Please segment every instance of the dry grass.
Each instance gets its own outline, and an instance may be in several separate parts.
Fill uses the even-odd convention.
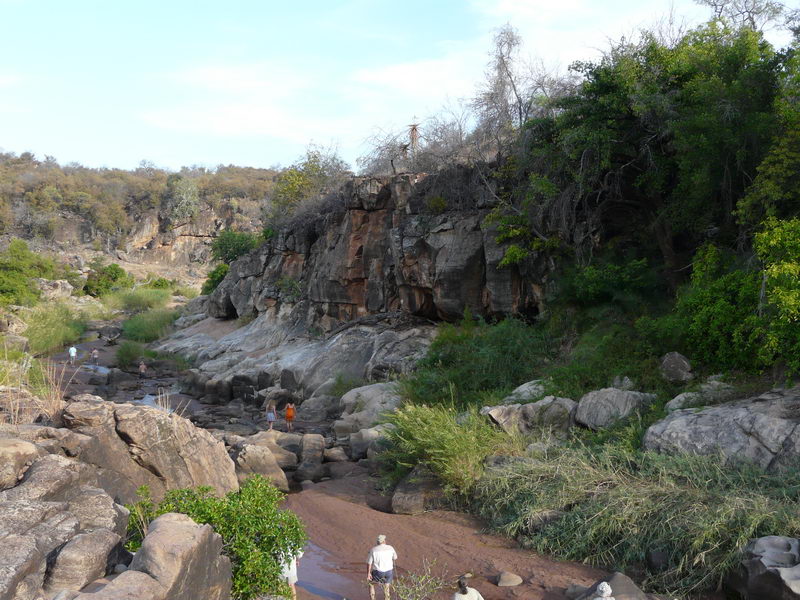
[[[184,418],[189,403],[189,399],[184,400],[173,407],[171,399],[171,393],[163,388],[159,388],[155,402],[157,408],[167,413],[175,414]]]
[[[63,398],[66,389],[74,376],[74,372],[70,374],[67,369],[47,360],[37,360],[27,354],[20,354],[3,347],[0,362],[0,421],[14,425],[37,423],[36,422],[54,424],[59,423],[64,404]]]

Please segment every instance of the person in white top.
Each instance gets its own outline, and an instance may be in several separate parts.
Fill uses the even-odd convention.
[[[281,576],[290,585],[293,600],[296,600],[296,593],[295,584],[297,583],[298,579],[297,569],[299,564],[299,559],[303,556],[303,552],[299,550],[299,552],[283,563]]]
[[[612,589],[607,582],[601,582],[597,587],[594,600],[614,600],[612,593]]]
[[[391,583],[393,579],[394,562],[398,558],[394,548],[390,545],[386,544],[386,536],[382,534],[377,537],[377,545],[370,550],[367,561],[368,567],[367,579],[369,584],[369,592],[371,600],[375,600],[375,590],[373,584],[378,583],[382,585],[384,593],[385,600],[390,600],[390,593]]]
[[[75,346],[74,345],[70,347],[68,351],[70,365],[74,365],[77,355],[77,350]]]
[[[453,600],[484,600],[482,596],[478,590],[467,586],[465,577],[461,576],[458,580],[458,591],[453,596]]]

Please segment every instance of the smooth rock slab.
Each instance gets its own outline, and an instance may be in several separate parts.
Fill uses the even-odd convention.
[[[800,539],[779,536],[767,536],[749,541],[743,552],[743,557],[737,570],[727,581],[728,586],[749,600],[797,600],[800,596]]]
[[[109,556],[121,541],[121,536],[106,529],[98,529],[92,532],[79,534],[72,538],[58,553],[53,564],[48,570],[44,585],[44,590],[49,593],[54,593],[64,590],[73,590],[77,591],[96,579],[105,575],[109,562]]]
[[[657,397],[653,394],[609,388],[589,392],[580,399],[575,417],[577,422],[593,430],[604,429],[629,416],[635,412],[649,406]]]
[[[522,577],[514,573],[508,571],[504,571],[499,574],[497,584],[498,587],[511,587],[521,585],[523,581]]]
[[[674,411],[664,419],[649,427],[643,439],[643,444],[646,449],[669,454],[687,453],[703,455],[721,455],[726,462],[744,461],[753,463],[766,470],[775,470],[795,464],[800,458],[800,386],[789,390],[774,390],[756,397],[705,408],[701,410],[691,409]]]
[[[243,446],[236,460],[237,468],[237,473],[240,484],[244,482],[249,475],[258,474],[262,475],[268,479],[279,489],[284,492],[289,492],[289,487],[287,477],[269,448],[265,446],[248,444]]]

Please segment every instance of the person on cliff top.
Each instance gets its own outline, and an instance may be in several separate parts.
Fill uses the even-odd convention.
[[[390,600],[391,596],[390,591],[393,575],[394,563],[398,558],[394,548],[390,545],[386,544],[386,536],[382,534],[377,536],[377,545],[372,548],[369,552],[367,562],[368,566],[367,579],[369,586],[370,599],[375,600],[375,583],[381,584],[384,592],[384,600]]]
[[[294,600],[297,598],[295,585],[298,580],[298,572],[297,572],[300,560],[303,555],[302,551],[299,552],[283,562],[282,569],[281,578],[285,580],[291,588],[292,598]]]
[[[267,404],[266,411],[266,417],[268,424],[268,429],[269,431],[273,430],[273,427],[276,420],[276,410],[274,404],[270,402]]]
[[[295,417],[296,411],[295,404],[292,402],[288,402],[285,408],[285,419],[287,428],[287,432],[293,432],[293,422]]]
[[[144,379],[146,374],[147,368],[146,364],[145,364],[144,360],[140,360],[140,362],[138,368],[138,375],[139,379]]]
[[[453,600],[484,600],[482,596],[478,590],[467,586],[467,579],[464,575],[458,578],[458,591],[453,596]]]
[[[77,357],[77,348],[73,345],[71,345],[68,350],[69,362],[70,365],[74,365]]]

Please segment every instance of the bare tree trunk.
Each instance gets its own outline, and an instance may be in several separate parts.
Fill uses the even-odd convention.
[[[679,265],[677,256],[674,249],[672,232],[670,226],[663,217],[658,217],[654,224],[654,228],[655,236],[663,257],[665,266],[665,276],[672,292],[676,292],[678,285],[678,275]]]

